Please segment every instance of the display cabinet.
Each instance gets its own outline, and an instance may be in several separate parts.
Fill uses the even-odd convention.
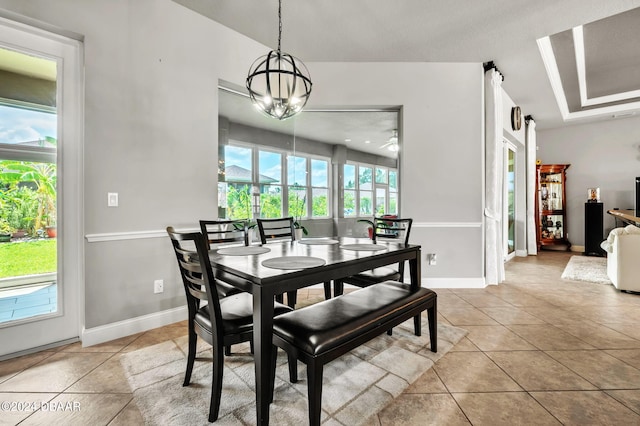
[[[568,251],[571,245],[568,239],[567,230],[566,191],[566,171],[570,165],[566,164],[556,164],[552,165],[537,165],[537,195],[536,200],[537,204],[536,213],[538,249],[542,249],[548,246],[564,246]]]

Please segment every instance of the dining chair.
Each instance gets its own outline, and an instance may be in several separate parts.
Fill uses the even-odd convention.
[[[176,232],[172,226],[166,229],[171,240],[178,263],[186,295],[188,311],[188,352],[186,372],[183,386],[189,385],[196,356],[197,340],[198,336],[211,345],[213,349],[212,387],[208,420],[213,423],[218,417],[221,397],[224,361],[223,349],[232,345],[248,341],[252,343],[253,329],[253,299],[250,293],[242,292],[225,297],[220,297],[217,291],[212,291],[218,284],[208,254],[208,248],[204,235],[198,232]],[[274,316],[293,310],[289,307],[275,302]],[[289,368],[295,368],[295,359]],[[204,300],[205,306],[200,305]]]
[[[296,239],[295,234],[294,217],[284,217],[282,218],[260,218],[256,219],[262,244],[266,244],[271,240],[288,240],[295,241]],[[295,291],[287,292],[288,305],[294,309],[297,298],[297,295]],[[325,299],[331,299],[331,282],[324,282],[324,289]]]
[[[239,219],[241,220],[200,220],[199,222],[201,231],[204,237],[209,250],[214,249],[220,246],[232,243],[239,243],[245,245],[249,245],[248,230],[247,220]],[[225,297],[243,291],[236,286],[217,280],[217,286],[219,297]]]
[[[294,217],[284,217],[282,218],[260,218],[256,219],[262,244],[267,244],[268,240],[295,240],[295,236]]]
[[[390,266],[380,267],[369,270],[338,280],[334,280],[334,294],[337,296],[343,294],[345,283],[363,288],[371,285],[389,280],[403,282],[405,261],[403,261],[394,266]],[[374,243],[381,241],[401,241],[407,246],[412,224],[412,218],[406,218],[402,219],[395,217],[374,217],[374,221],[364,220],[359,221],[369,223],[372,228],[371,237]]]
[[[248,220],[244,219],[238,219],[236,220],[201,220],[199,221],[202,234],[205,236],[208,248],[212,249],[224,244],[225,245],[231,243],[241,243],[247,246],[249,245]]]

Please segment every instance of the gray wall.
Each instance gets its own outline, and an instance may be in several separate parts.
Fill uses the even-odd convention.
[[[400,166],[401,212],[403,216],[414,218],[411,241],[422,246],[423,253],[438,253],[438,265],[430,266],[423,262],[423,283],[428,286],[438,280],[482,279],[484,275],[483,258],[483,230],[480,225],[483,221],[484,159],[483,71],[481,64],[465,63],[448,64],[422,63],[310,63],[309,68],[314,80],[314,88],[323,88],[313,94],[312,103],[319,105],[402,105]]]
[[[579,125],[574,125],[559,129],[542,130],[537,133],[538,155],[543,164],[572,164],[567,171],[567,200],[569,241],[580,249],[584,246],[584,204],[587,199],[587,189],[593,187],[601,187],[601,200],[604,204],[605,215],[604,222],[604,239],[615,225],[613,217],[606,214],[606,210],[615,208],[626,209],[633,209],[635,200],[635,177],[640,175],[640,117],[630,117]]]
[[[218,80],[242,85],[251,62],[269,49],[168,0],[99,0],[80,2],[73,0],[0,0],[0,7],[85,36],[85,166],[84,198],[85,236],[103,234],[127,237],[113,241],[85,242],[85,328],[92,328],[184,305],[182,289],[169,242],[165,237],[141,238],[145,233],[160,233],[167,226],[193,228],[199,218],[215,216],[217,195],[216,176],[218,125]],[[483,280],[483,165],[483,74],[481,64],[307,63],[314,80],[313,106],[402,106],[401,207],[404,216],[414,217],[413,241],[423,245],[423,252],[438,252],[438,266],[422,266],[426,286],[432,278]],[[106,192],[119,192],[120,208],[106,207]],[[165,293],[153,294],[153,279],[165,279]]]

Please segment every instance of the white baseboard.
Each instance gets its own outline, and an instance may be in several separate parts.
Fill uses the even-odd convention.
[[[585,247],[584,246],[572,245],[570,250],[572,251],[570,252],[578,252],[583,253],[585,251]]]
[[[83,329],[81,339],[83,347],[91,346],[120,338],[137,333],[160,327],[187,319],[188,316],[186,304],[185,306],[175,308],[134,318],[109,324],[88,329]]]
[[[133,334],[164,326],[187,319],[187,306],[180,307],[138,317],[105,325],[87,329],[83,329],[81,339],[83,347],[91,346],[121,338]],[[428,288],[485,288],[486,286],[483,278],[422,278],[422,286]],[[309,287],[314,288],[323,288],[323,284],[317,284]]]
[[[484,278],[428,278],[422,277],[422,286],[430,289],[437,288],[485,288],[486,284]]]

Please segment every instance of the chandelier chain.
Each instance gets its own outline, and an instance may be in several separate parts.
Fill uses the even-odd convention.
[[[289,54],[281,52],[282,24],[282,0],[278,0],[278,45],[276,51],[272,50],[267,54],[257,59],[250,68],[246,82],[246,86],[251,100],[258,109],[267,115],[280,120],[286,119],[300,112],[306,104],[311,93],[312,85],[308,70],[303,62]]]
[[[282,2],[283,1],[279,0],[278,15],[279,25],[278,42],[278,46],[277,48],[278,54],[281,50],[281,43],[282,27],[281,8]]]

